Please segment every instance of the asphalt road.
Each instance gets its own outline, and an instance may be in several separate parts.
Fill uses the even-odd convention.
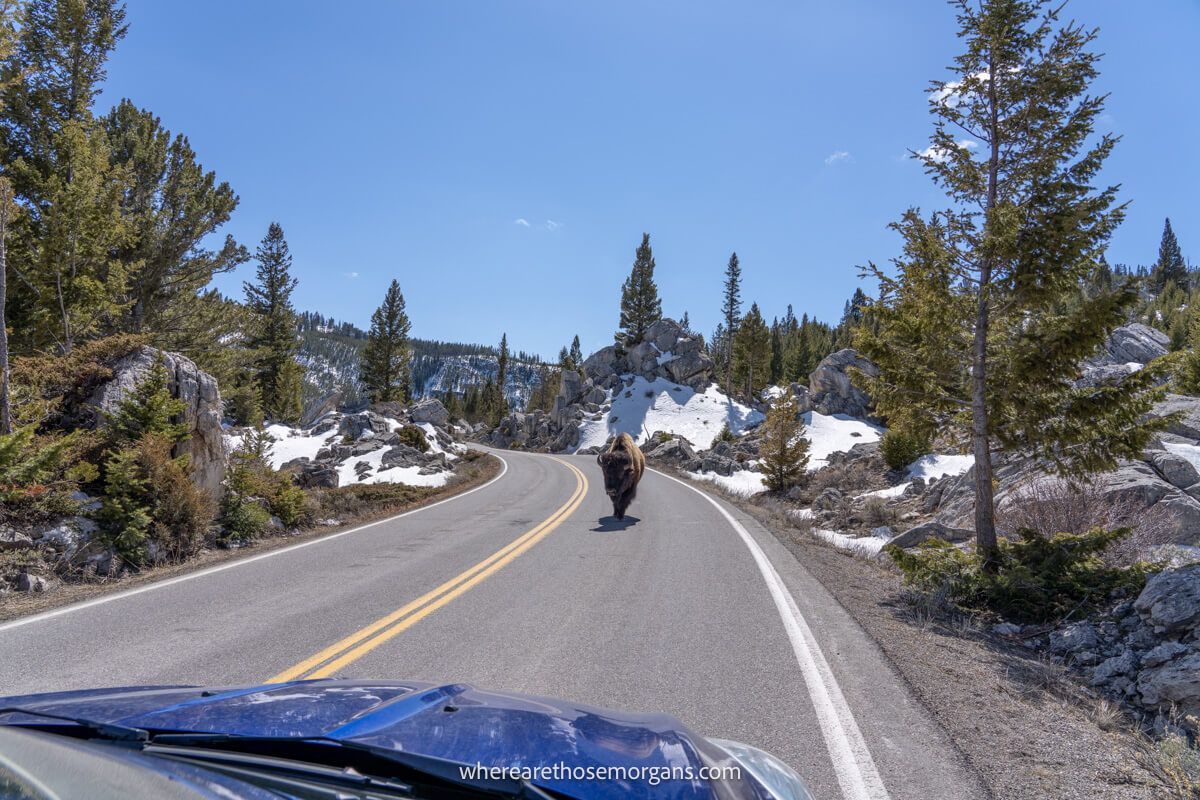
[[[794,556],[753,520],[692,486],[648,471],[624,525],[614,521],[594,457],[559,457],[503,452],[507,468],[497,479],[477,490],[393,519],[172,580],[0,624],[0,694],[139,684],[229,685],[324,676],[465,682],[625,709],[671,713],[702,733],[743,741],[777,754],[802,773],[818,798],[982,798],[982,791],[945,736],[898,678],[872,642]]]

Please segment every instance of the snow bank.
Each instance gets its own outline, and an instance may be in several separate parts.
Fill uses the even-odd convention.
[[[629,434],[641,445],[654,433],[662,431],[685,437],[699,450],[708,449],[726,422],[736,435],[764,420],[761,413],[727,397],[713,384],[702,393],[662,378],[650,381],[638,376],[630,387],[615,392],[612,405],[601,420],[584,420],[576,450],[603,445],[611,436],[624,432]]]
[[[882,489],[863,493],[862,497],[869,497],[892,498],[901,496],[906,489],[911,485],[911,481]]]
[[[810,440],[809,455],[809,470],[814,471],[827,465],[829,456],[834,453],[849,451],[855,444],[878,441],[886,429],[842,414],[826,415],[813,411],[804,413],[805,432],[804,437]]]
[[[882,538],[871,536],[855,537],[829,530],[813,528],[812,535],[816,538],[841,549],[863,556],[870,557],[877,556],[888,541]]]
[[[766,491],[763,481],[763,474],[754,469],[739,471],[727,476],[709,472],[691,472],[685,473],[689,478],[711,482],[734,494],[742,496],[748,496]]]
[[[444,485],[453,473],[441,472],[423,475],[419,474],[421,468],[416,466],[410,467],[395,467],[380,471],[384,455],[389,448],[382,448],[361,456],[352,456],[337,466],[339,486],[355,484],[400,483],[413,486],[431,486],[436,487]],[[370,474],[359,480],[355,465],[365,461],[371,468]]]
[[[1163,446],[1170,452],[1180,456],[1187,460],[1198,470],[1200,470],[1200,446],[1182,443],[1164,443]]]
[[[908,466],[907,473],[910,479],[921,478],[927,481],[931,479],[960,475],[968,471],[974,465],[974,457],[970,455],[952,455],[928,454],[918,459]]]

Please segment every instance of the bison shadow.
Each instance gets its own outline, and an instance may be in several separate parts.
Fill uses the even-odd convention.
[[[598,519],[599,526],[590,530],[597,532],[610,532],[623,531],[639,522],[640,518],[630,515],[626,515],[623,519],[619,519],[612,515]]]

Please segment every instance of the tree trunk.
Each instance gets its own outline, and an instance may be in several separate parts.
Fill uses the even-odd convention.
[[[0,435],[12,433],[12,417],[11,410],[9,353],[6,323],[6,303],[7,281],[6,276],[7,260],[6,241],[7,225],[11,200],[7,182],[0,178],[0,218]]]
[[[987,195],[985,208],[984,239],[988,247],[981,262],[972,356],[972,441],[975,464],[975,513],[976,547],[985,571],[994,571],[996,567],[997,544],[994,514],[994,494],[987,401],[987,342],[989,327],[989,304],[993,266],[988,238],[998,194],[998,180],[1000,148],[996,83],[997,79],[994,59],[989,59],[988,91],[991,111],[990,128],[990,148]]]

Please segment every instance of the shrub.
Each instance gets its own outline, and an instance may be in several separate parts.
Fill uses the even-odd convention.
[[[1176,533],[1168,513],[1156,507],[1146,508],[1133,497],[1108,497],[1098,486],[1089,483],[1074,485],[1064,480],[1046,479],[1021,488],[1005,501],[997,511],[997,530],[1012,537],[1021,528],[1032,529],[1047,537],[1059,532],[1081,534],[1096,528],[1129,527],[1128,535],[1110,544],[1100,556],[1112,566],[1132,565],[1152,558],[1159,547],[1175,541]]]
[[[188,436],[187,425],[177,422],[184,410],[184,403],[172,396],[168,388],[168,376],[164,363],[160,362],[153,366],[132,391],[121,402],[105,424],[110,441],[117,446],[139,440],[148,435],[164,438],[172,446]]]
[[[104,495],[98,516],[101,536],[122,559],[139,567],[149,558],[148,543],[156,543],[159,557],[171,560],[184,558],[194,554],[202,544],[213,515],[211,500],[188,478],[186,457],[171,458],[171,442],[162,436],[146,435],[132,445],[113,452],[105,464]]]
[[[401,443],[412,447],[424,453],[430,449],[424,430],[419,426],[408,424],[400,428],[398,432],[398,436]]]
[[[222,542],[247,542],[258,538],[268,529],[270,521],[270,512],[252,500],[238,498],[224,504],[221,521],[223,530],[220,538]]]
[[[22,522],[31,522],[76,512],[77,504],[70,498],[80,478],[86,479],[92,472],[67,466],[74,456],[74,450],[80,439],[77,435],[61,435],[35,436],[34,425],[27,425],[0,437],[0,521],[19,518]]]
[[[1001,541],[993,572],[984,571],[977,555],[940,540],[931,540],[911,553],[891,544],[885,549],[904,574],[906,583],[923,592],[944,591],[948,598],[963,608],[994,612],[1019,621],[1041,622],[1059,619],[1071,613],[1098,608],[1115,589],[1138,591],[1145,582],[1145,566],[1111,567],[1100,558],[1105,549],[1129,534],[1128,528],[1105,529],[1097,528],[1082,534],[1060,533],[1047,537],[1029,529],[1020,530],[1016,541]]]
[[[880,452],[887,466],[894,470],[901,470],[906,468],[914,461],[930,451],[931,443],[927,437],[898,428],[892,428],[885,432],[880,444]]]
[[[268,498],[269,512],[278,518],[285,528],[296,528],[306,522],[310,517],[306,494],[302,489],[294,484],[289,476],[277,475],[274,483],[273,490]]]

